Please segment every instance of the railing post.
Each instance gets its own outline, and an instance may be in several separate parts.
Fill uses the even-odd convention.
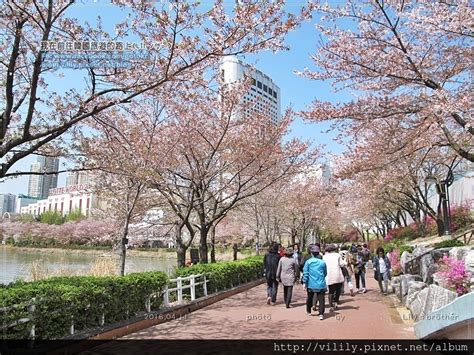
[[[183,302],[183,296],[182,281],[181,277],[178,277],[177,280],[177,288],[178,304],[182,304]]]
[[[31,325],[30,329],[29,338],[33,340],[35,339],[35,314],[34,316],[35,310],[35,298],[33,298],[30,300],[30,304],[28,306],[28,311]]]
[[[151,312],[151,296],[148,296],[145,302],[145,304],[146,312],[149,313]]]
[[[191,297],[191,301],[195,300],[196,296],[195,298],[195,275],[191,275],[190,280],[190,285]]]
[[[204,278],[203,282],[203,286],[204,296],[207,296],[208,295],[207,290],[207,283],[206,274],[204,274],[203,277]]]
[[[165,288],[164,292],[163,296],[164,294],[164,306],[167,307],[169,306],[169,297],[168,284]]]
[[[75,317],[71,316],[71,323],[69,331],[70,335],[74,335],[75,330],[74,329],[74,318]]]
[[[105,308],[104,304],[101,304],[101,308],[102,312],[99,319],[99,325],[102,326],[105,324]]]

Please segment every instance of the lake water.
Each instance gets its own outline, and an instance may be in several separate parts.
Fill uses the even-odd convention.
[[[88,272],[101,253],[95,254],[80,250],[68,250],[64,253],[60,252],[55,252],[28,250],[22,250],[9,247],[0,246],[0,283],[7,284],[18,279],[31,280],[31,272],[33,263],[38,263],[42,269],[52,273],[59,270],[74,273],[80,273],[84,274]],[[176,258],[171,256],[165,256],[157,257],[156,254],[148,256],[138,256],[128,254],[126,261],[125,273],[148,271],[163,271],[169,273],[173,271],[176,265]],[[119,262],[118,255],[114,255]]]

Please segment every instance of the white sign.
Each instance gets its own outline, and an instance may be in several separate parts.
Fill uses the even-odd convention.
[[[53,188],[49,190],[49,195],[51,196],[65,194],[74,192],[83,191],[88,189],[91,187],[87,184],[79,184],[77,185],[72,185],[64,187]]]

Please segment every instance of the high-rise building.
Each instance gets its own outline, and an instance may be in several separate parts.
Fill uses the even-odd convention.
[[[35,198],[47,198],[49,194],[49,189],[57,187],[58,178],[58,174],[46,174],[42,175],[31,175],[30,177],[28,189],[28,195]],[[30,172],[41,172],[45,173],[58,172],[59,168],[59,159],[57,158],[40,156],[37,160],[37,162],[31,164]]]
[[[278,122],[281,118],[280,99],[280,89],[269,76],[245,63],[234,56],[225,56],[220,67],[221,74],[225,83],[230,84],[244,79],[250,77],[252,81],[251,89],[244,95],[243,102],[248,103],[253,105],[245,112],[250,115],[252,112],[263,112],[269,115],[274,123]]]
[[[78,176],[77,172],[69,172],[66,178],[66,186],[78,185]]]
[[[42,183],[42,175],[30,175],[29,179],[28,190],[28,196],[30,196],[36,198],[41,198],[42,192],[41,193]],[[41,172],[41,164],[38,162],[36,162],[31,164],[30,172],[37,172],[37,173]]]
[[[78,171],[76,172],[70,172],[67,177],[66,180],[66,186],[79,185],[86,185],[90,183],[91,179],[90,175],[88,171]]]
[[[9,194],[0,194],[0,216],[4,216],[2,215],[7,212],[12,213],[15,211],[15,206],[16,196],[12,194],[8,193]]]

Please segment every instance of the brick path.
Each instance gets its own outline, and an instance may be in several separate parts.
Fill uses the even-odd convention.
[[[336,312],[328,313],[328,306],[326,310],[325,319],[321,322],[316,315],[307,317],[305,303],[306,295],[301,285],[295,285],[292,304],[294,308],[286,309],[283,303],[283,289],[281,284],[278,291],[277,304],[272,306],[266,304],[266,285],[259,286],[226,299],[177,319],[134,333],[119,339],[282,339],[411,339],[415,338],[412,326],[403,322],[393,304],[390,296],[383,296],[379,293],[377,284],[369,272],[367,280],[369,292],[352,297],[347,293],[341,297],[341,304]]]

